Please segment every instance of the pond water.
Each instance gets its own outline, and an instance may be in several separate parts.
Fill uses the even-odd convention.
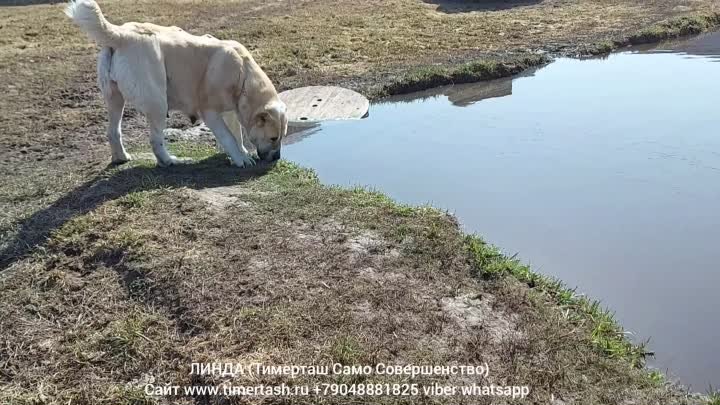
[[[720,383],[720,137],[720,35],[712,34],[651,49],[637,49],[591,60],[561,59],[526,76],[478,84],[451,86],[372,104],[368,120],[328,123],[289,136],[282,156],[316,170],[321,180],[329,184],[370,186],[408,204],[431,204],[454,213],[468,232],[478,233],[510,254],[517,253],[537,271],[557,277],[610,308],[638,342],[650,339],[649,348],[658,355],[651,363],[698,392]]]

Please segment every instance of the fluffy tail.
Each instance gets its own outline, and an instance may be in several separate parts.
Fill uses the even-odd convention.
[[[98,4],[93,0],[71,0],[65,10],[65,14],[73,20],[75,24],[93,40],[100,45],[116,48],[122,45],[125,34],[126,34],[122,28],[107,21],[104,16]]]

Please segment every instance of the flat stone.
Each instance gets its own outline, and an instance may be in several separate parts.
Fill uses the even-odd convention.
[[[288,116],[289,124],[293,126],[311,126],[323,121],[340,120],[354,120],[366,117],[369,111],[369,100],[361,94],[345,88],[328,86],[310,86],[293,89],[280,93],[279,97],[288,106]]]

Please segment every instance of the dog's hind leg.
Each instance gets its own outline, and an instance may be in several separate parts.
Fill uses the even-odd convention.
[[[166,128],[166,123],[165,112],[151,111],[145,114],[150,125],[151,133],[151,143],[152,149],[160,166],[170,166],[175,164],[182,163],[182,160],[170,154],[166,147],[164,135],[164,131]]]
[[[122,142],[122,132],[121,125],[125,101],[117,85],[110,77],[110,71],[113,52],[111,48],[105,47],[99,52],[97,65],[98,83],[100,88],[108,110],[108,122],[107,135],[111,147],[112,159],[112,163],[119,164],[129,161],[131,157],[126,151]]]
[[[168,113],[167,92],[167,78],[164,64],[157,48],[143,45],[134,48],[130,51],[118,51],[114,57],[112,75],[125,99],[145,115],[150,126],[150,139],[153,152],[160,166],[168,166],[182,162],[167,151],[164,133],[166,126],[166,118]]]

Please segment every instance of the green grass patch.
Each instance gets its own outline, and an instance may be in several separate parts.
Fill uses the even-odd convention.
[[[131,192],[123,196],[118,199],[118,204],[124,207],[129,208],[140,208],[147,204],[150,198],[150,192],[137,191],[135,192]]]
[[[106,398],[111,398],[116,402],[112,402],[113,404],[122,405],[154,405],[159,404],[157,400],[146,395],[143,388],[140,387],[112,386],[106,394]]]
[[[358,341],[353,336],[339,336],[333,343],[331,351],[333,362],[345,365],[355,365],[360,364],[364,356],[364,352]]]
[[[599,42],[590,47],[585,51],[591,55],[602,55],[607,54],[619,48],[634,45],[638,45],[655,43],[686,36],[696,35],[710,31],[720,26],[720,13],[706,15],[686,16],[672,19],[659,23],[644,29],[621,40],[607,40]]]
[[[52,234],[52,239],[60,241],[71,240],[80,236],[92,229],[97,222],[92,214],[85,215],[76,217],[67,222]]]
[[[696,35],[707,31],[714,27],[720,25],[720,14],[717,13],[710,15],[682,17],[666,21],[640,31],[639,33],[632,35],[627,39],[628,44],[632,45],[650,43],[690,35]]]
[[[145,356],[149,346],[154,345],[154,342],[147,336],[148,330],[156,323],[156,319],[152,316],[146,313],[135,311],[123,319],[113,322],[109,325],[102,338],[98,342],[98,348],[102,350],[108,357],[124,361],[132,361],[139,357]]]
[[[710,388],[707,397],[707,405],[720,405],[720,390],[716,390],[711,387]]]
[[[50,249],[58,249],[68,255],[80,255],[85,251],[88,245],[87,239],[89,234],[91,234],[98,223],[98,219],[92,214],[86,214],[73,218],[61,227],[50,234],[49,245]],[[42,249],[35,253],[40,254],[44,251]]]
[[[387,84],[372,97],[378,97],[415,92],[443,85],[468,83],[501,78],[518,74],[530,68],[541,66],[551,61],[546,55],[528,55],[509,62],[486,60],[475,61],[449,67],[441,66],[429,66],[417,68],[409,71],[394,81]]]
[[[653,370],[648,373],[648,378],[652,384],[656,385],[654,386],[659,386],[665,383],[666,381],[665,375],[661,372],[657,370]]]
[[[599,55],[608,54],[614,50],[619,46],[614,41],[606,40],[607,41],[602,41],[596,44],[589,52],[594,55]]]
[[[486,278],[497,278],[505,276],[511,276],[526,284],[531,288],[552,298],[557,305],[569,311],[567,316],[577,324],[588,322],[592,325],[591,329],[590,338],[595,347],[609,357],[626,360],[634,367],[642,367],[647,353],[644,345],[631,342],[626,336],[623,330],[615,320],[612,313],[602,308],[599,302],[590,300],[584,297],[576,295],[574,290],[567,288],[562,282],[534,272],[527,266],[514,257],[507,257],[496,247],[487,243],[477,236],[467,236],[465,242],[470,258],[474,265],[475,276]]]
[[[195,160],[202,160],[217,154],[223,154],[214,145],[198,142],[175,142],[168,144],[168,149],[170,153],[179,157],[188,158]]]
[[[257,179],[254,183],[265,187],[270,185],[279,190],[291,190],[304,187],[319,185],[319,180],[315,172],[309,169],[302,169],[294,163],[284,160],[280,160],[274,166],[266,175]]]

